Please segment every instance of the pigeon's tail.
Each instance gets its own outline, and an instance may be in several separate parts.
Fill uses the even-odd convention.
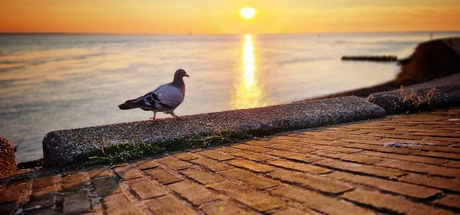
[[[134,107],[129,104],[135,100],[129,100],[124,103],[117,106],[120,108],[118,109],[125,110],[136,108]]]

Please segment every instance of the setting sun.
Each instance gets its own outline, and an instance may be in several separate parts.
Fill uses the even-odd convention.
[[[248,19],[249,19],[253,18],[256,13],[256,10],[254,8],[250,7],[245,7],[240,9],[240,14],[243,18]]]

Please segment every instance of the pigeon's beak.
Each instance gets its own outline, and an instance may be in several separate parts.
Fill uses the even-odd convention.
[[[185,77],[189,77],[189,75],[187,74],[184,75]]]

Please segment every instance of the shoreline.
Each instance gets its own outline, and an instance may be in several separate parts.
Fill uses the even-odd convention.
[[[399,60],[401,67],[401,71],[394,80],[377,85],[369,87],[352,90],[303,100],[301,101],[310,101],[328,98],[332,98],[346,96],[350,96],[367,97],[373,93],[396,90],[404,87],[434,80],[440,78],[446,77],[453,74],[460,73],[460,38],[449,38],[427,41],[418,45],[413,53],[406,59]]]

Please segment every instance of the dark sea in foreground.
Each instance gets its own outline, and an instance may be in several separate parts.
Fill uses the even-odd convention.
[[[438,38],[460,36],[460,32],[434,32],[431,37],[429,32],[411,33],[296,34],[284,35],[90,35],[54,34],[21,35],[9,34],[0,36],[0,136],[11,140],[17,147],[16,160],[20,162],[42,158],[42,139],[49,131],[132,121],[147,120],[152,113],[138,110],[120,111],[117,105],[127,100],[144,94],[161,84],[171,81],[174,71],[179,68],[185,69],[191,78],[185,79],[187,90],[185,101],[175,112],[179,115],[186,115],[280,104],[379,84],[394,79],[399,71],[397,63],[385,63],[340,61],[342,55],[396,55],[400,58],[408,57],[419,42]],[[158,117],[170,117],[159,113]]]

